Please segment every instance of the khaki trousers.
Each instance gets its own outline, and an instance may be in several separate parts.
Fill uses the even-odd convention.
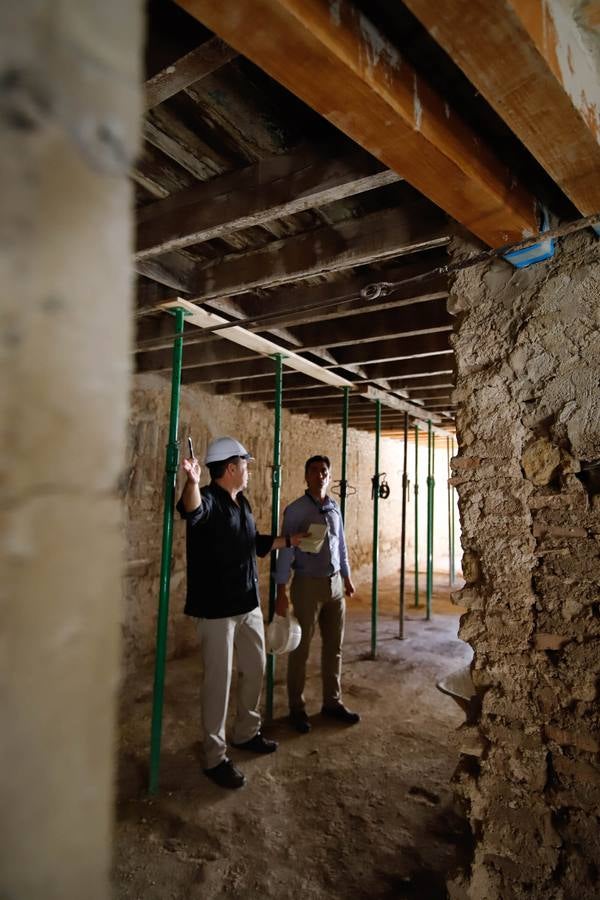
[[[200,619],[198,625],[204,670],[201,698],[202,704],[203,747],[206,768],[213,768],[226,758],[226,720],[232,674],[234,651],[236,656],[238,680],[237,685],[237,710],[233,734],[233,743],[245,743],[257,734],[261,724],[259,706],[265,663],[264,628],[261,610],[257,609],[239,616],[215,619]]]
[[[341,681],[342,647],[345,618],[345,606],[343,580],[338,573],[330,577],[313,577],[294,575],[291,587],[291,597],[294,613],[302,628],[302,637],[298,648],[289,655],[287,677],[289,707],[292,712],[305,709],[304,689],[306,677],[306,667],[311,641],[318,621],[322,642],[321,667],[324,706],[332,706],[341,702]]]

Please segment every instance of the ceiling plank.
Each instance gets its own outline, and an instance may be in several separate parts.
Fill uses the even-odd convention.
[[[238,56],[238,52],[217,37],[212,37],[147,80],[145,84],[145,103],[146,109],[151,109],[177,93],[217,70]]]
[[[180,5],[352,138],[493,248],[537,230],[534,199],[522,185],[518,185],[492,152],[451,108],[430,88],[376,27],[347,0],[338,0],[334,5],[317,0],[237,0],[236,4],[216,3],[212,0],[176,0]]]
[[[406,4],[555,181],[583,214],[592,214],[600,210],[600,85],[593,59],[587,50],[572,15],[559,0],[505,0],[493,3],[482,0],[406,0]]]
[[[272,157],[190,188],[144,209],[142,222],[138,225],[136,259],[142,259],[183,247],[210,240],[367,191],[400,181],[399,176],[362,151],[355,151],[335,159],[328,159],[313,150],[305,149],[294,154]]]

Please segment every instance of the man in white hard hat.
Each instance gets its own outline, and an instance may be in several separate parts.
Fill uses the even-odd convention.
[[[341,694],[342,647],[345,617],[345,595],[352,596],[355,590],[351,577],[340,507],[327,493],[331,478],[330,459],[323,455],[309,457],[305,464],[305,479],[308,487],[304,494],[284,510],[283,529],[286,534],[290,531],[306,532],[312,524],[325,526],[325,538],[318,552],[306,552],[296,545],[279,552],[276,576],[277,587],[276,614],[284,616],[289,608],[287,584],[293,567],[294,573],[291,588],[291,597],[294,613],[300,624],[302,633],[299,646],[290,655],[288,660],[287,683],[291,725],[300,733],[307,733],[311,726],[305,707],[304,687],[311,640],[318,622],[322,639],[322,683],[323,697],[322,714],[348,725],[359,723],[360,715],[343,706]]]
[[[225,727],[234,652],[237,658],[238,685],[237,696],[237,713],[233,735],[234,746],[259,754],[271,753],[277,749],[277,743],[262,736],[259,704],[265,661],[264,630],[259,601],[256,556],[265,556],[273,549],[297,546],[303,534],[281,537],[258,534],[248,501],[242,493],[248,482],[248,464],[253,458],[237,440],[222,436],[209,444],[205,461],[211,476],[210,485],[199,489],[201,470],[197,458],[183,460],[186,481],[177,508],[187,524],[186,546],[187,556],[187,592],[185,613],[197,618],[204,669],[202,696],[203,745],[207,776],[222,787],[239,788],[245,783],[245,777],[227,756]]]

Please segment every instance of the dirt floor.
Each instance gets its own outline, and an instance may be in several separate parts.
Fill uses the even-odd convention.
[[[444,879],[469,846],[468,830],[452,800],[450,780],[459,757],[449,735],[465,718],[457,706],[434,687],[437,680],[470,660],[470,648],[456,638],[460,609],[450,604],[448,588],[441,579],[436,586],[432,619],[428,623],[407,594],[406,641],[397,640],[398,583],[396,577],[381,583],[377,660],[370,659],[370,587],[349,602],[344,661],[344,701],[362,715],[360,724],[348,727],[320,718],[319,646],[314,644],[307,693],[313,729],[309,735],[297,735],[285,722],[284,664],[278,663],[275,691],[275,721],[264,732],[281,742],[277,753],[260,758],[232,749],[231,756],[247,775],[248,784],[240,791],[226,791],[212,784],[201,772],[198,717],[200,662],[196,656],[171,662],[168,666],[160,794],[150,800],[145,793],[151,705],[151,671],[141,672],[126,685],[123,699],[114,875],[115,897],[121,900],[218,900],[224,898],[296,900],[414,898],[433,900],[445,897]]]

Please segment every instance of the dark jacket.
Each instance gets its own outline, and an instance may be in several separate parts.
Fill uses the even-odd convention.
[[[234,502],[228,493],[213,481],[201,489],[202,505],[192,512],[186,512],[181,498],[176,507],[186,522],[187,578],[186,614],[203,618],[220,618],[240,615],[255,609],[259,602],[256,555],[265,556],[270,552],[274,538],[270,535],[260,535],[257,531],[250,505],[241,492],[237,496],[238,503]]]

